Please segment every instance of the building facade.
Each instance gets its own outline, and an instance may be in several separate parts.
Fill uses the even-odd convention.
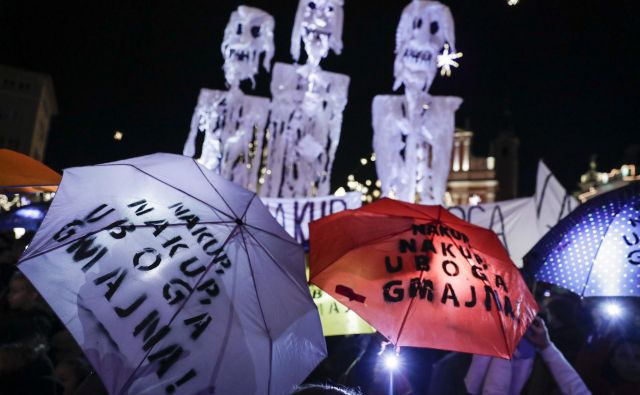
[[[621,167],[612,169],[608,172],[601,172],[597,170],[597,163],[594,156],[590,162],[588,171],[581,175],[580,180],[578,184],[579,190],[574,192],[574,196],[582,203],[594,197],[607,192],[624,186],[632,182],[640,182],[640,176],[636,171],[636,166],[630,163],[622,165]]]
[[[6,148],[20,152],[42,161],[45,153],[51,119],[58,111],[52,79],[49,75],[18,69],[0,64],[0,148]]]
[[[445,198],[445,202],[447,206],[460,205],[477,204],[481,202],[495,202],[499,186],[499,183],[496,177],[495,157],[477,157],[473,155],[471,151],[473,136],[473,132],[457,128],[455,131],[451,165],[450,172],[447,184],[447,192]]]

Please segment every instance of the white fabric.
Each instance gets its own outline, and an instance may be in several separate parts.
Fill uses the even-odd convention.
[[[526,382],[533,368],[533,358],[507,360],[499,358],[477,355],[473,355],[472,362],[465,378],[465,385],[468,392],[472,394],[495,395],[516,395],[520,393]]]
[[[261,198],[262,201],[269,210],[279,224],[283,227],[285,231],[299,243],[306,246],[309,238],[309,223],[314,220],[348,209],[356,209],[362,206],[361,192],[350,192],[342,196],[326,196],[314,198]]]
[[[449,207],[449,211],[455,215],[471,223],[493,230],[504,245],[511,258],[518,267],[523,267],[522,258],[552,226],[578,206],[578,202],[565,190],[542,161],[539,160],[536,184],[536,192],[534,196],[491,203],[482,203],[474,206],[466,205]]]
[[[241,80],[250,79],[254,85],[254,77],[258,73],[260,58],[263,57],[263,66],[265,70],[269,71],[274,51],[273,33],[275,22],[271,15],[260,9],[241,5],[237,10],[233,11],[224,32],[224,37],[221,47],[222,54],[225,61],[223,67],[227,84],[233,87],[237,87]]]
[[[553,343],[539,353],[547,365],[562,393],[566,395],[586,395],[591,393],[583,381],[578,374],[560,352]]]
[[[258,173],[260,166],[263,136],[269,112],[269,100],[265,98],[245,95],[238,89],[228,91],[201,89],[196,108],[193,115],[189,134],[185,144],[183,154],[196,159],[207,168],[238,184],[245,188],[255,191],[258,185]],[[195,157],[197,152],[196,141],[198,134],[203,134],[203,140],[200,157]]]
[[[457,97],[432,97],[429,93],[430,86],[437,72],[437,56],[446,44],[453,48],[455,39],[453,19],[449,8],[436,1],[414,0],[404,8],[397,29],[394,68],[394,91],[403,85],[406,93],[402,96],[379,95],[375,97],[372,104],[373,147],[377,157],[376,166],[378,177],[382,184],[382,195],[404,201],[432,205],[443,204],[450,167],[456,111],[463,100]]]
[[[456,111],[462,102],[459,97],[439,96],[431,96],[421,94],[417,105],[408,96],[390,95],[379,95],[375,97],[372,106],[373,145],[376,156],[376,168],[378,177],[382,185],[382,195],[409,202],[416,202],[416,195],[420,204],[438,205],[443,203],[450,167]]]
[[[182,154],[196,159],[207,168],[240,185],[256,192],[258,184],[258,174],[261,163],[263,138],[269,111],[269,99],[245,95],[238,86],[242,80],[250,79],[253,84],[262,56],[264,69],[268,71],[274,51],[273,33],[274,21],[272,16],[260,9],[246,6],[241,6],[233,12],[225,29],[221,50],[225,61],[223,68],[226,81],[230,88],[229,91],[201,89],[197,105],[193,114],[188,137]],[[199,135],[203,136],[202,147],[195,146]]]
[[[473,355],[472,361],[464,380],[467,391],[471,394],[494,395],[515,395],[520,394],[530,375],[533,368],[534,358],[516,359],[509,360],[479,355]],[[554,378],[562,394],[569,395],[586,395],[591,393],[577,373],[555,346],[551,343],[547,348],[539,352]]]
[[[259,194],[265,197],[279,197],[283,198],[325,196],[330,195],[330,181],[333,162],[341,134],[342,114],[347,102],[349,76],[325,71],[318,68],[277,63],[274,66],[271,88],[273,98],[268,133],[266,173]]]

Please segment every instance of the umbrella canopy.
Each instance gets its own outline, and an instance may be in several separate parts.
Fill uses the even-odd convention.
[[[526,270],[534,273],[538,280],[548,282],[570,290],[582,296],[640,296],[640,182],[636,182],[595,197],[580,206],[551,229],[533,248],[525,258]]]
[[[56,172],[40,162],[26,155],[7,149],[0,149],[0,193],[41,192],[52,192],[56,191],[62,177]]]
[[[0,213],[0,230],[10,230],[14,228],[23,228],[28,231],[36,231],[44,218],[48,208],[48,204],[35,203],[33,204],[22,206],[14,209],[8,212]]]
[[[383,199],[359,209],[344,211],[311,223],[310,228],[310,280],[353,310],[397,346],[428,347],[510,358],[520,338],[537,312],[537,306],[520,275],[495,234],[491,231],[468,223],[456,217],[440,206],[423,206],[387,199]]]
[[[110,394],[287,394],[327,355],[317,311],[306,284],[303,250],[277,223],[255,194],[221,178],[188,157],[168,154],[156,154],[102,165],[67,169],[50,209],[18,267],[34,284],[78,342],[102,379]]]

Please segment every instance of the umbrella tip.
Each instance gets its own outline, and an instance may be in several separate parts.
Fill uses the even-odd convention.
[[[236,218],[235,221],[236,224],[239,225],[243,225],[243,223],[242,219],[238,218]]]

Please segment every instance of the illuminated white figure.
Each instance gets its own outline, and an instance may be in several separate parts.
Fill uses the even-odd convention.
[[[289,197],[322,196],[330,194],[330,178],[333,161],[340,137],[343,111],[346,106],[349,76],[324,71],[319,67],[320,62],[331,51],[339,55],[342,48],[343,0],[301,0],[298,6],[292,34],[291,55],[298,62],[302,43],[307,55],[306,65],[291,65],[277,62],[274,66],[271,88],[273,98],[271,119],[268,130],[268,158],[260,194],[267,197]]]
[[[254,76],[258,73],[261,59],[264,69],[269,70],[274,51],[273,35],[274,17],[259,9],[240,5],[232,14],[224,32],[224,38],[221,48],[224,59],[223,69],[226,81],[229,87],[229,91],[201,89],[196,108],[192,119],[190,132],[183,151],[184,155],[194,157],[206,167],[247,188],[256,190],[261,157],[263,136],[269,113],[269,99],[246,95],[239,88],[240,82],[249,78],[254,85]]]
[[[394,69],[394,91],[404,84],[405,95],[379,95],[374,98],[372,108],[374,136],[373,143],[376,159],[377,174],[382,184],[382,193],[400,200],[425,204],[442,204],[449,172],[455,119],[455,112],[463,100],[457,97],[431,96],[428,91],[437,72],[438,64],[450,68],[461,55],[455,51],[455,41],[453,20],[449,8],[435,1],[413,0],[403,11],[397,30]]]

